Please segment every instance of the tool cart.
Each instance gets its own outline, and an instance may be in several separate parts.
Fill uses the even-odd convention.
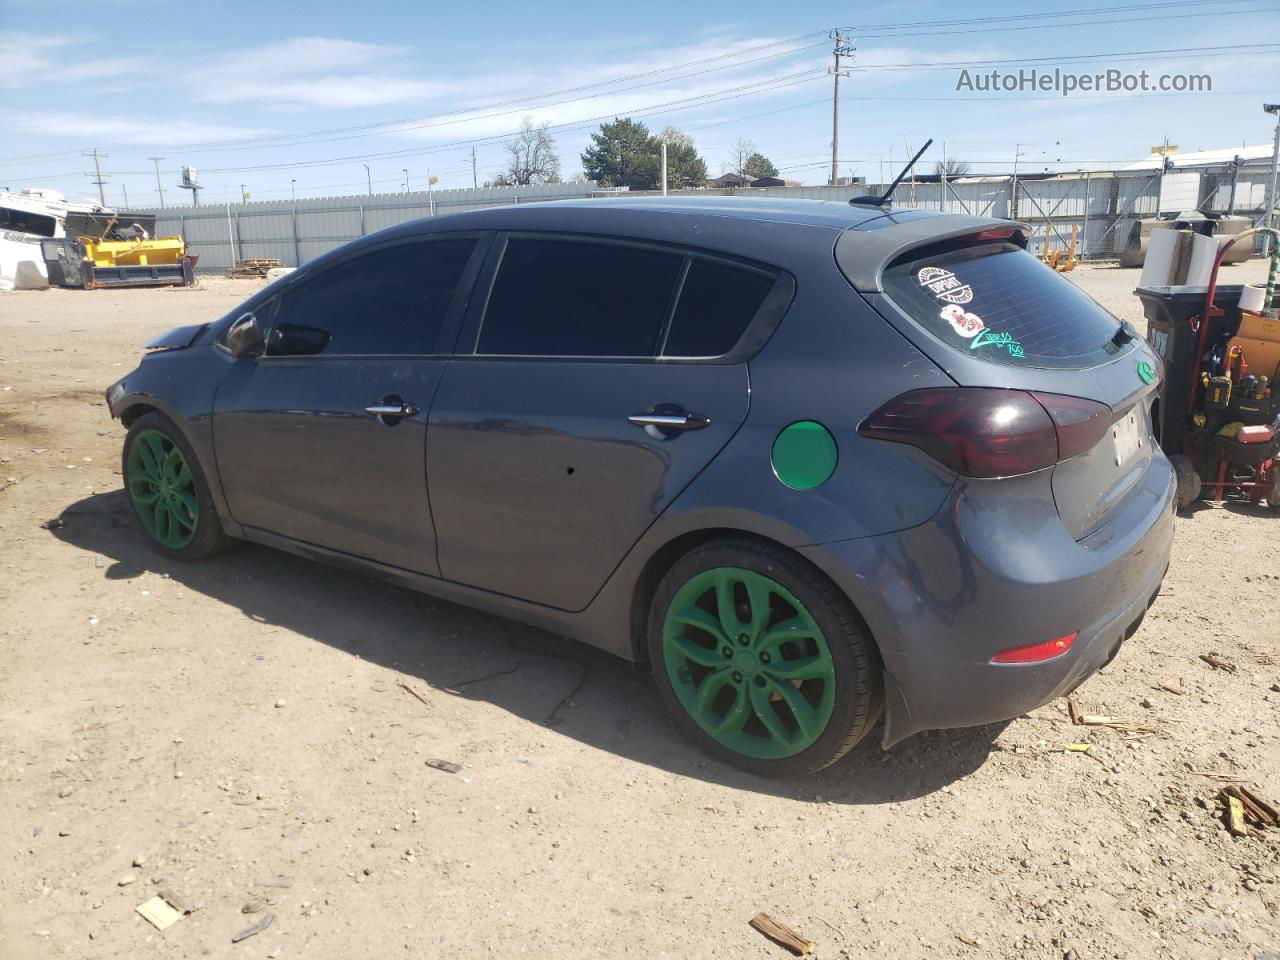
[[[1263,228],[1239,233],[1220,247],[1207,286],[1166,286],[1138,288],[1148,322],[1148,339],[1165,363],[1162,391],[1154,412],[1153,425],[1159,444],[1174,464],[1178,477],[1178,502],[1181,509],[1199,498],[1261,503],[1280,513],[1280,312],[1276,298],[1277,260],[1280,255],[1280,231]],[[1272,252],[1269,279],[1265,288],[1218,284],[1219,270],[1233,244],[1261,233],[1271,234]]]

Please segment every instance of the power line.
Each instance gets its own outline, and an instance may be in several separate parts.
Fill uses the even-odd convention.
[[[848,68],[856,72],[873,69],[913,69],[1024,63],[1098,61],[1142,55],[1152,56],[1197,53],[1220,52],[1225,50],[1262,52],[1266,48],[1280,48],[1276,43],[1211,47],[1195,47],[1140,51],[1120,51],[1102,54],[1085,54],[1051,58],[1029,58],[936,62],[928,64],[896,64]],[[754,93],[768,92],[814,79],[814,71],[810,70],[688,98],[648,106],[628,113],[634,116],[669,109],[686,109]],[[488,137],[458,140],[435,147],[420,149],[412,148],[371,154],[226,168],[213,168],[209,172],[230,172],[242,170],[279,169],[355,161],[420,155],[475,143],[491,142],[515,135],[514,131]],[[583,123],[552,124],[551,129],[569,130],[579,128]],[[611,117],[613,112],[586,119],[585,126]],[[827,74],[825,67],[820,73]]]
[[[1012,64],[1057,64],[1079,62],[1105,61],[1138,57],[1157,60],[1179,58],[1187,54],[1209,54],[1229,51],[1237,53],[1253,52],[1260,53],[1271,53],[1280,52],[1280,44],[1263,43],[1244,45],[1235,44],[1219,46],[1158,49],[1030,58],[993,58],[964,61],[944,61],[871,65],[850,68],[858,72],[885,70],[950,69],[979,66],[1002,66]]]
[[[208,141],[183,144],[181,148],[217,150],[244,148],[236,145],[263,145],[327,141],[313,139],[330,134],[385,128],[387,133],[402,132],[394,128],[421,121],[452,116],[463,116],[457,122],[468,122],[485,117],[464,115],[499,106],[533,102],[567,93],[610,87],[635,79],[676,72],[695,66],[741,57],[746,54],[795,44],[820,34],[816,31],[718,55],[633,74],[475,107],[464,108],[418,117],[299,133],[228,141]],[[951,25],[984,24],[984,29],[995,29],[990,24],[1012,22],[1025,24],[1005,29],[1045,29],[1147,19],[1142,17],[1125,20],[1100,20],[1094,16],[1136,11],[1151,11],[1237,4],[1254,0],[1185,0],[1185,2],[1134,4],[1118,7],[972,18],[951,21]],[[1103,59],[1116,56],[1152,55],[1163,51],[1134,51],[1121,54],[997,61],[959,61],[934,64],[890,64],[859,67],[859,71],[871,69],[913,69],[919,67],[938,69],[982,64]],[[912,28],[927,27],[930,37],[965,31],[939,30],[934,22],[863,25],[858,31],[865,36],[905,36]],[[753,62],[794,54],[824,44],[819,42],[750,60],[718,66],[712,70],[739,68]],[[10,158],[0,161],[9,164],[72,154],[53,153]],[[1209,13],[1168,13],[1158,19],[1198,16],[1222,16],[1224,11],[1216,10]],[[1084,16],[1095,17],[1087,23],[1043,23],[1039,21]],[[1224,48],[1186,48],[1175,52],[1214,51]],[[1243,13],[1262,12],[1270,7],[1225,11]],[[1035,26],[1024,25],[1034,20]]]
[[[641,117],[697,107],[767,92],[772,92],[825,77],[827,68],[817,68],[782,77],[657,104],[653,104],[628,112],[628,116]],[[516,130],[490,136],[457,140],[426,148],[409,148],[370,154],[352,155],[303,161],[292,161],[239,167],[209,168],[208,173],[238,172],[254,170],[287,169],[380,159],[381,160],[417,156],[478,144],[505,140],[517,134]],[[610,112],[579,121],[548,125],[548,129],[564,131],[589,127],[604,120],[612,119],[617,114]]]
[[[1175,0],[1175,2],[1161,2],[1087,8],[1083,9],[1035,13],[952,19],[947,20],[949,25],[988,24],[992,23],[1061,18],[1136,11],[1150,11],[1188,7],[1217,6],[1232,3],[1238,0]],[[871,31],[898,31],[924,28],[932,30],[937,27],[936,20],[873,25],[853,25],[848,28],[862,35]]]
[[[296,146],[359,139],[369,136],[394,135],[425,129],[486,120],[524,112],[531,108],[531,103],[522,98],[518,100],[448,111],[425,116],[415,121],[386,121],[365,125],[356,132],[345,132],[330,136],[323,136],[318,132],[292,134],[271,138],[272,143],[249,143],[233,142],[212,145],[202,148],[203,152],[216,152],[267,149],[286,146]],[[826,41],[784,52],[719,66],[674,77],[655,80],[609,90],[605,93],[596,93],[564,99],[538,105],[542,109],[595,99],[687,79],[726,69],[736,69],[755,63],[826,45]],[[479,112],[511,103],[522,104],[511,109],[485,113]],[[546,98],[536,96],[528,101]]]
[[[174,145],[174,149],[219,148],[243,144],[260,144],[301,137],[324,136],[373,130],[384,127],[399,127],[444,117],[455,116],[520,104],[525,104],[554,97],[646,78],[661,74],[676,72],[689,68],[795,43],[822,35],[825,29],[727,53],[585,84],[483,104],[418,116],[294,134],[223,141],[194,142]],[[732,69],[746,64],[788,55],[826,44],[822,42],[739,63],[733,63],[713,69]],[[708,70],[689,75],[695,76],[714,71]]]
[[[950,96],[933,97],[915,96],[857,96],[844,98],[860,102],[936,102],[959,103],[993,101],[1008,103],[1047,101],[1061,102],[1064,98],[1060,96]],[[1270,91],[1260,90],[1227,90],[1223,91],[1152,92],[1121,95],[1074,95],[1068,100],[1101,100],[1118,101],[1141,98],[1202,96],[1242,96],[1265,95]],[[686,127],[688,131],[703,130],[793,111],[830,102],[828,96],[819,99],[790,104],[772,110],[756,112]],[[73,179],[83,176],[79,171],[55,174],[40,174],[37,178],[46,183]],[[513,134],[502,134],[471,141],[457,141],[464,147],[470,144],[504,139]],[[117,170],[114,175],[151,175],[151,170]],[[553,129],[567,130],[589,126],[593,121],[586,121],[580,124],[560,124]],[[449,145],[427,149],[431,151],[450,149]],[[228,168],[226,172],[234,172],[243,168]],[[651,112],[652,106],[643,109]],[[988,141],[971,141],[984,144]]]
[[[1179,2],[1165,2],[1089,8],[1080,10],[970,18],[951,20],[948,26],[983,25],[971,30],[939,30],[937,22],[925,21],[849,27],[864,38],[904,36],[922,30],[932,37],[968,32],[982,32],[999,29],[1048,29],[1058,27],[1086,26],[1142,20],[1224,15],[1228,13],[1266,12],[1271,6],[1223,11],[1219,8],[1206,13],[1167,13],[1159,17],[1138,17],[1123,19],[1101,19],[1118,13],[1159,11],[1203,7],[1220,7],[1254,0],[1183,0]],[[796,43],[818,36],[825,31],[816,31],[718,55],[633,74],[475,107],[465,108],[417,117],[292,134],[225,141],[190,142],[173,146],[182,149],[224,149],[239,145],[299,142],[305,139],[342,133],[390,127],[521,103],[529,103],[569,93],[612,86],[632,80],[683,70],[689,67],[740,57],[746,54]],[[71,151],[0,159],[3,164],[30,162],[74,155]],[[1090,19],[1080,23],[1045,23],[1040,21],[1082,17]],[[819,43],[774,54],[767,58],[788,55],[823,44]],[[735,68],[753,61],[713,68]],[[896,69],[905,69],[916,65],[892,65]],[[991,26],[999,23],[1014,23],[1007,27]]]

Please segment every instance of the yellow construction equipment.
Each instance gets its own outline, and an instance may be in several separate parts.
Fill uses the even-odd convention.
[[[124,213],[104,213],[67,218],[68,237],[41,241],[51,283],[65,287],[94,288],[112,286],[153,286],[170,285],[189,286],[194,283],[194,268],[197,258],[188,254],[184,239],[176,236],[152,238],[149,231],[155,228],[155,216]]]
[[[86,236],[77,238],[83,246],[85,259],[98,267],[136,265],[141,266],[167,264],[180,264],[186,253],[186,246],[182,237],[167,237],[151,239],[121,240],[96,239]]]
[[[1049,230],[1047,226],[1043,238],[1041,260],[1058,272],[1067,272],[1073,270],[1078,262],[1076,255],[1076,243],[1080,225],[1072,224],[1069,246],[1066,250],[1048,250],[1049,236]]]

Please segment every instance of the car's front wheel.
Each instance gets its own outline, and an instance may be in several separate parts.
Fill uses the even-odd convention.
[[[685,731],[710,754],[750,771],[771,776],[805,776],[816,772],[839,760],[872,729],[881,712],[881,667],[875,647],[852,605],[827,577],[804,559],[776,545],[748,539],[718,539],[699,546],[674,564],[659,584],[650,607],[648,645],[656,681],[665,702]]]
[[[204,473],[189,443],[172,421],[155,411],[143,415],[133,422],[126,437],[122,454],[122,474],[135,517],[153,547],[166,556],[183,560],[203,560],[235,542],[224,533],[214,508]]]

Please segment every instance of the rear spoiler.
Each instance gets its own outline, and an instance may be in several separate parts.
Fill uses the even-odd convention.
[[[1025,224],[1008,220],[962,215],[950,215],[905,219],[897,221],[890,215],[844,231],[836,242],[835,255],[838,266],[856,290],[866,293],[883,293],[881,278],[885,268],[910,250],[990,231],[1008,235],[1007,240],[1025,248],[1030,235],[1030,228]]]

